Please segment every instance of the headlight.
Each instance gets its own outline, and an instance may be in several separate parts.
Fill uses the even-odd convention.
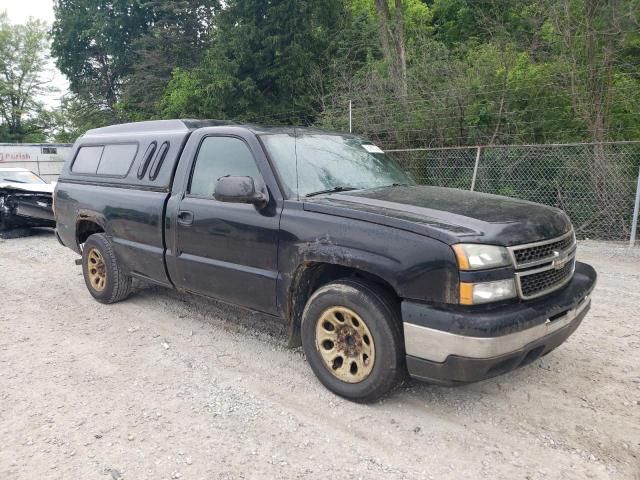
[[[510,265],[511,261],[507,249],[503,247],[491,245],[473,244],[457,244],[453,246],[460,270],[475,270],[486,269]]]
[[[515,297],[517,295],[515,283],[514,279],[475,283],[460,283],[460,304],[465,305],[473,305],[499,301]]]

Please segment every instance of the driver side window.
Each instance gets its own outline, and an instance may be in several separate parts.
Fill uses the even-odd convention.
[[[203,141],[196,157],[188,191],[190,195],[213,197],[215,186],[218,179],[224,176],[251,176],[257,182],[261,177],[253,156],[247,145],[241,139],[230,137],[206,137]]]

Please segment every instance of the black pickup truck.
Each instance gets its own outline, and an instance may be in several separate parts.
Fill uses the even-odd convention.
[[[446,385],[459,385],[495,376],[531,362],[553,350],[572,334],[588,311],[596,274],[593,268],[575,260],[576,240],[569,218],[559,209],[499,196],[418,185],[376,145],[356,136],[305,128],[270,128],[201,120],[164,120],[113,126],[92,130],[77,140],[55,190],[55,212],[59,242],[81,254],[87,290],[100,302],[113,303],[129,296],[132,278],[210,297],[282,318],[289,324],[290,346],[302,345],[311,368],[323,384],[337,394],[358,401],[372,401],[396,386],[407,372],[414,378]]]

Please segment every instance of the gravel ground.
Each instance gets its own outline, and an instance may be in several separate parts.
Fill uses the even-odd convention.
[[[27,238],[0,240],[0,477],[14,479],[120,479],[365,478],[458,479],[462,478],[549,479],[621,478],[640,479],[640,302],[640,249],[590,242],[580,244],[579,257],[595,266],[600,275],[590,314],[569,341],[547,357],[508,375],[466,387],[446,388],[412,382],[378,404],[360,405],[347,402],[325,390],[315,379],[299,350],[288,350],[283,326],[273,320],[206,300],[157,288],[141,288],[124,303],[107,306],[95,302],[86,290],[73,252],[60,246],[48,231]]]

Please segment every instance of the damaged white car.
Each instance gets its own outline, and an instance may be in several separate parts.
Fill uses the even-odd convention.
[[[0,231],[18,228],[41,227],[55,227],[55,222],[53,214],[53,203],[52,196],[55,184],[48,183],[30,170],[22,168],[0,167]]]

